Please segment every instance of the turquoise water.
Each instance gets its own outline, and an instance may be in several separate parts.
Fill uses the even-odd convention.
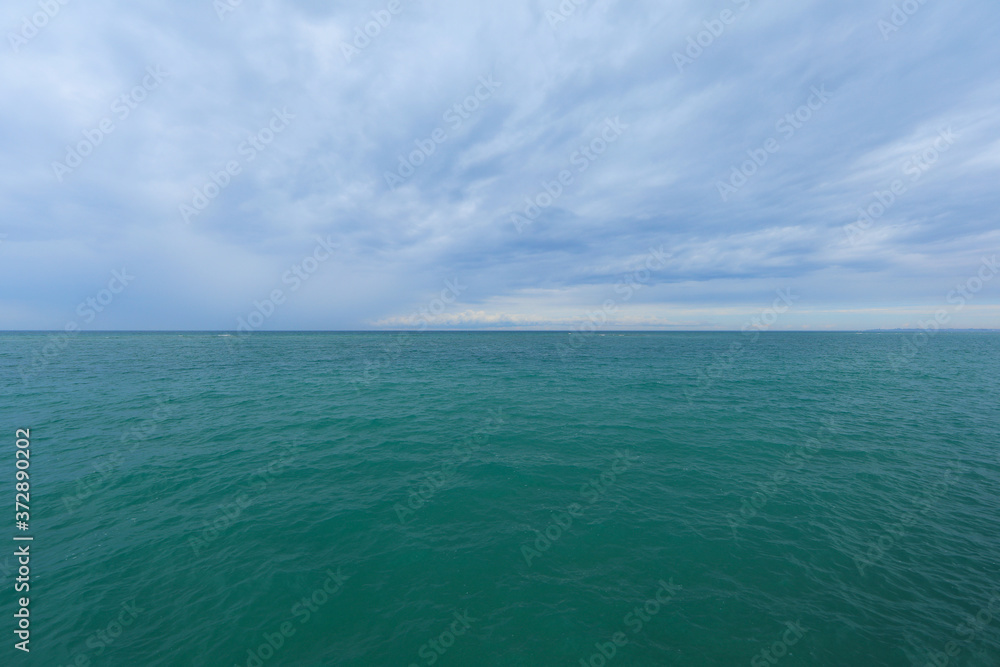
[[[706,333],[571,335],[563,333],[255,334],[244,339],[216,334],[90,334],[53,340],[47,334],[0,334],[0,361],[6,392],[0,399],[5,458],[0,494],[13,501],[15,428],[31,428],[31,654],[13,650],[13,545],[0,554],[5,624],[2,665],[443,665],[1000,665],[1000,334]],[[12,510],[0,539],[16,534]]]

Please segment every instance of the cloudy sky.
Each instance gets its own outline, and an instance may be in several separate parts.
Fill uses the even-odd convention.
[[[738,329],[779,304],[772,328],[800,330],[912,327],[943,310],[954,327],[1000,327],[1000,277],[995,280],[1000,200],[1000,6],[993,2],[831,0],[506,0],[502,2],[379,0],[339,3],[304,0],[152,0],[140,3],[69,0],[8,0],[0,11],[0,121],[0,329],[236,329],[241,317],[256,329],[391,329],[412,327],[423,316],[440,328],[570,328],[592,320],[605,328]]]

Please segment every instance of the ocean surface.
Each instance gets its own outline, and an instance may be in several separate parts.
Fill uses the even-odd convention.
[[[0,524],[4,665],[241,666],[503,666],[820,665],[825,666],[1000,665],[1000,335],[985,333],[532,333],[257,333],[244,337],[206,333],[0,333],[1,494],[10,511]],[[15,429],[30,429],[30,527],[20,532],[14,522]],[[15,593],[14,535],[30,536],[30,594]],[[14,613],[20,595],[30,595],[30,655],[14,649]]]

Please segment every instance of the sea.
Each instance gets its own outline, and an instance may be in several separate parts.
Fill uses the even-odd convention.
[[[1000,334],[971,332],[690,332],[34,333],[0,333],[0,496],[8,509],[0,524],[1,664],[53,667],[498,666],[998,666],[1000,658]]]

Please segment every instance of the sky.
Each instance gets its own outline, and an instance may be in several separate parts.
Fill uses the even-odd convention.
[[[147,1],[7,0],[0,13],[0,329],[67,330],[692,329],[828,330],[926,327],[932,318],[953,328],[1000,328],[1000,225],[1000,70],[1000,5],[992,1],[786,0],[506,0],[502,2],[378,0],[343,3],[283,0]]]

